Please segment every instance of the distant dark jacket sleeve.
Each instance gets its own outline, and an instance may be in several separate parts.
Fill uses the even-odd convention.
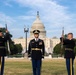
[[[6,33],[4,36],[4,37],[6,41],[11,39],[12,35],[10,33]]]
[[[66,38],[65,40],[62,36],[60,39],[61,43],[63,43],[63,45],[66,45],[68,43]]]
[[[31,57],[31,41],[29,42],[28,51],[28,57]]]
[[[45,46],[44,41],[42,41],[43,45],[42,46],[42,57],[44,57],[45,53]]]

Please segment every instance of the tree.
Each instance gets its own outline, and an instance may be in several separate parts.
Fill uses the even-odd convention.
[[[62,50],[61,48],[61,43],[57,44],[54,48],[54,49],[53,53],[59,55],[61,54],[62,56],[64,53],[64,46]]]
[[[20,44],[14,44],[14,42],[12,40],[10,43],[10,47],[11,55],[17,54],[22,52],[23,48],[22,50],[22,45]]]
[[[61,46],[62,45],[58,44],[54,47],[54,49],[53,53],[56,54],[60,54]]]
[[[5,32],[5,28],[0,28],[0,30],[4,33]]]
[[[64,36],[65,40],[67,38],[67,34],[65,34]]]
[[[21,44],[15,44],[16,49],[18,52],[16,53],[21,53],[23,49]]]
[[[10,49],[11,55],[17,54],[18,52],[15,45],[13,41],[10,41]]]

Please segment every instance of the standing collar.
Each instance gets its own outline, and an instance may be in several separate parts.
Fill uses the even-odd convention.
[[[35,38],[35,41],[38,41],[39,39],[40,38]]]
[[[68,39],[68,40],[72,40],[73,38],[72,39]]]

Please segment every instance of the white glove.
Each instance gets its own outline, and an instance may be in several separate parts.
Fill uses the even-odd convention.
[[[27,58],[30,60],[31,60],[31,57]]]

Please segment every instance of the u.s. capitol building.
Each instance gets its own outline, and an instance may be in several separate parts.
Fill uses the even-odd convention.
[[[40,30],[40,37],[39,35],[40,39],[43,39],[45,44],[45,49],[47,53],[52,53],[53,52],[53,48],[56,47],[54,46],[60,42],[60,40],[56,38],[47,38],[46,35],[46,31],[44,25],[41,21],[39,15],[39,13],[37,13],[37,15],[36,19],[33,23],[30,30],[30,35],[28,39],[27,37],[27,49],[28,47],[29,41],[34,38],[33,31],[33,30],[37,30],[35,29]],[[14,44],[19,44],[20,42],[23,48],[24,51],[26,48],[26,42],[25,38],[20,38],[12,40],[16,43]]]

